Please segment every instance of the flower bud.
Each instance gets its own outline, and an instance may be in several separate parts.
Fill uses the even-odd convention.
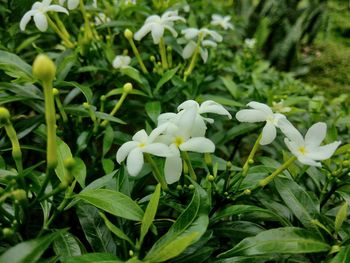
[[[56,96],[59,94],[59,90],[55,88],[53,88],[52,91],[53,91],[53,95]]]
[[[85,102],[84,101],[83,106],[85,109],[89,109],[90,106],[88,102]]]
[[[123,91],[126,93],[130,93],[132,91],[133,87],[131,83],[126,83],[123,87]]]
[[[0,107],[0,124],[4,124],[8,123],[9,119],[10,119],[10,115],[9,111],[5,108],[4,107]]]
[[[178,190],[182,190],[182,186],[181,185],[177,185],[176,188]]]
[[[14,199],[20,202],[23,201],[25,201],[27,198],[26,192],[22,189],[17,189],[13,191],[12,190],[12,195]]]
[[[103,94],[100,98],[101,101],[105,101],[106,100],[106,96],[104,95]]]
[[[124,31],[124,35],[126,39],[127,38],[129,40],[133,38],[133,32],[131,30],[127,29]]]
[[[251,194],[251,190],[249,189],[245,189],[243,193],[245,194],[243,195],[250,195]]]
[[[191,190],[194,190],[195,188],[193,184],[191,184],[187,187]]]
[[[12,236],[14,233],[14,231],[10,228],[4,228],[2,231],[2,233],[5,238],[8,237]]]
[[[65,170],[66,168],[69,171],[71,171],[74,167],[76,163],[77,162],[73,159],[75,158],[70,157],[68,158],[66,158],[63,163],[64,163]]]
[[[47,55],[41,54],[39,55],[38,55],[34,61],[32,68],[33,75],[38,79],[44,82],[51,82],[54,80],[56,72],[56,67],[54,63]]]
[[[208,175],[207,178],[207,179],[209,182],[213,182],[215,179],[216,178],[212,175]]]

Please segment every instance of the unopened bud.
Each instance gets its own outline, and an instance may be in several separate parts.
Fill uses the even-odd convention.
[[[85,109],[89,109],[90,105],[88,102],[84,102],[83,105],[83,106]]]
[[[32,68],[33,75],[38,79],[44,82],[51,82],[54,80],[56,72],[56,67],[54,63],[47,55],[41,54],[39,55],[38,55],[34,61]]]
[[[133,87],[131,83],[126,83],[123,87],[123,91],[126,93],[130,93],[132,91]]]
[[[181,189],[182,191],[182,186],[181,185],[177,185],[176,188],[176,189],[180,191]]]
[[[249,189],[245,189],[243,193],[245,194],[243,195],[250,195],[251,194],[251,190]]]
[[[13,191],[12,190],[12,195],[15,200],[20,201],[18,202],[24,201],[28,198],[27,197],[25,190],[21,189],[17,189]]]
[[[106,100],[106,96],[104,95],[103,94],[100,98],[101,101],[105,101]]]
[[[208,175],[207,178],[209,182],[213,182],[215,179],[216,178],[212,175]]]
[[[55,88],[53,88],[52,91],[53,91],[53,95],[56,96],[59,94],[59,90]]]
[[[127,29],[124,31],[124,35],[126,39],[127,38],[129,40],[133,38],[133,32],[131,30]]]
[[[76,163],[77,162],[73,159],[75,158],[70,157],[68,159],[67,157],[64,161],[64,166],[68,171],[69,169],[69,171],[73,169]]]
[[[3,236],[5,237],[9,237],[13,235],[14,233],[14,231],[10,228],[4,228],[2,231]]]
[[[0,107],[0,124],[4,124],[8,123],[9,119],[10,119],[10,115],[9,111],[5,108],[4,107]]]
[[[187,187],[191,190],[194,190],[195,188],[193,184],[191,184]]]

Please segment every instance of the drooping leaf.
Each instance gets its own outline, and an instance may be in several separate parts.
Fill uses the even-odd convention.
[[[32,74],[32,70],[31,66],[21,59],[21,58],[14,54],[9,52],[0,50],[0,69],[4,70],[9,76],[29,82],[32,82],[33,80]]]
[[[135,201],[134,201],[128,196],[122,193],[106,189],[96,189],[82,192],[76,196],[76,197],[89,203],[104,211],[123,218],[136,221],[141,221],[143,217],[144,213],[142,209],[138,205]]]
[[[219,258],[224,258],[236,256],[256,255],[273,254],[271,253],[284,254],[291,254],[308,253],[325,252],[330,249],[330,245],[319,240],[319,237],[312,232],[301,228],[291,227],[287,227],[283,228],[278,228],[264,231],[254,237],[247,237],[231,249],[219,255]]]
[[[35,239],[27,241],[20,243],[9,249],[3,254],[0,257],[0,262],[22,263],[35,263],[41,256],[55,239],[59,237],[66,230],[61,230],[51,234]]]

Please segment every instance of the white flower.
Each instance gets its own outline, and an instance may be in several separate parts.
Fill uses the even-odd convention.
[[[128,67],[131,61],[131,58],[129,56],[119,55],[118,56],[117,55],[113,61],[113,67],[117,69],[122,68]]]
[[[215,47],[217,46],[217,42],[221,42],[223,39],[221,35],[215,31],[214,30],[210,30],[206,28],[196,29],[198,28],[188,28],[183,30],[180,32],[184,35],[184,39],[180,39],[179,42],[182,43],[187,43],[183,50],[182,55],[184,59],[187,59],[191,57],[195,51],[197,44],[198,38],[200,38],[200,45],[201,45],[199,50],[201,57],[205,64],[206,60],[207,62],[208,55],[208,51],[205,47]],[[205,39],[206,37],[210,37],[212,39]]]
[[[95,25],[99,25],[110,22],[112,20],[103,13],[101,11],[97,16],[96,15],[94,20],[96,21],[94,21]]]
[[[332,143],[326,145],[320,146],[326,135],[327,127],[326,123],[320,122],[316,123],[310,127],[306,134],[304,138],[296,128],[288,121],[284,119],[281,123],[280,127],[282,131],[287,137],[285,140],[286,145],[293,155],[297,157],[298,161],[304,164],[314,166],[321,167],[321,163],[316,161],[324,160],[330,158],[341,143],[340,141],[336,141]]]
[[[63,7],[59,5],[50,5],[52,1],[53,0],[44,0],[41,2],[35,2],[32,6],[31,10],[25,13],[20,22],[20,28],[23,32],[24,31],[26,27],[32,16],[33,18],[36,26],[39,30],[43,32],[47,30],[48,26],[48,22],[46,17],[46,13],[50,11],[61,12],[65,13],[68,15],[69,14],[67,10]]]
[[[231,17],[229,16],[222,16],[217,14],[213,14],[211,24],[215,26],[215,25],[219,25],[220,26],[225,30],[229,29],[233,29],[234,28],[233,24],[229,22],[231,19]]]
[[[125,0],[124,3],[126,5],[136,5],[136,0]]]
[[[274,102],[273,100],[272,104],[272,108],[276,111],[282,113],[290,112],[292,109],[290,107],[286,106],[284,106],[284,100],[280,100],[279,102]]]
[[[156,156],[165,157],[169,156],[172,154],[168,146],[162,143],[154,142],[160,134],[164,131],[165,127],[161,126],[152,131],[149,137],[145,131],[146,130],[141,130],[132,137],[132,141],[127,142],[122,145],[117,152],[116,157],[117,161],[119,164],[127,158],[126,164],[128,173],[132,176],[136,176],[141,170],[143,166],[144,162],[143,153],[149,153]]]
[[[252,49],[254,48],[256,44],[256,40],[254,38],[252,39],[245,39],[245,42],[244,42],[247,47],[251,49]]]
[[[201,153],[210,153],[214,152],[215,148],[214,143],[210,140],[204,137],[191,137],[192,131],[197,115],[197,110],[195,106],[194,106],[180,112],[180,114],[168,114],[171,120],[171,122],[167,123],[160,126],[167,126],[168,128],[165,135],[161,136],[159,139],[168,145],[172,151],[172,155],[167,157],[166,156],[164,171],[166,182],[169,184],[171,184],[178,181],[181,175],[182,171],[182,160],[180,155],[180,151],[189,151]]]
[[[275,139],[276,135],[276,127],[279,127],[280,120],[287,118],[282,114],[277,113],[273,113],[270,107],[262,103],[252,101],[246,105],[254,109],[247,109],[241,110],[236,113],[236,117],[238,121],[243,122],[255,123],[256,122],[262,122],[266,121],[266,124],[263,129],[262,133],[262,137],[260,141],[260,145],[266,145],[271,143]]]
[[[176,36],[177,38],[177,33],[173,27],[174,25],[174,21],[180,20],[181,21],[185,22],[184,18],[178,15],[177,11],[167,11],[160,17],[157,15],[153,15],[148,17],[145,22],[143,26],[134,34],[134,39],[140,41],[144,36],[150,32],[151,32],[154,44],[159,44],[161,37],[163,37],[165,29],[169,30],[175,38]]]
[[[65,5],[63,4],[67,1],[67,6],[69,10],[72,10],[78,7],[79,6],[79,2],[81,1],[78,0],[59,0],[59,4],[61,5]]]

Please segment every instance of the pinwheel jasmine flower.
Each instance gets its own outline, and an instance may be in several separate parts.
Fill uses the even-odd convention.
[[[24,31],[26,27],[32,16],[33,18],[36,26],[39,30],[43,32],[47,30],[48,26],[48,23],[46,15],[47,12],[52,11],[66,13],[67,15],[69,14],[67,10],[63,7],[59,5],[51,5],[52,0],[44,0],[41,2],[35,2],[32,6],[31,10],[25,13],[20,22],[20,28],[23,32]]]
[[[173,119],[174,115],[168,115],[168,117],[172,117],[172,122],[168,125],[172,128],[168,129],[165,135],[161,136],[160,140],[169,145],[173,155],[166,157],[164,170],[166,182],[169,184],[171,184],[178,181],[181,175],[182,171],[182,160],[180,156],[180,151],[189,151],[201,153],[210,153],[214,152],[215,148],[214,143],[210,140],[204,137],[191,137],[192,131],[197,114],[197,110],[194,106],[181,113],[177,118]],[[168,126],[164,124],[163,126]]]
[[[298,161],[306,165],[321,167],[321,163],[316,161],[324,160],[330,158],[341,143],[340,141],[336,141],[332,143],[326,145],[320,146],[326,135],[327,127],[326,123],[320,122],[316,123],[310,127],[306,134],[304,138],[296,128],[288,121],[284,119],[281,123],[280,127],[282,131],[287,137],[285,139],[285,143],[288,148],[295,157],[297,157]]]
[[[212,17],[211,25],[217,26],[216,25],[220,26],[225,30],[229,29],[233,29],[234,28],[233,24],[229,22],[231,19],[231,17],[229,16],[222,16],[217,14],[213,14]]]
[[[236,113],[236,119],[241,122],[250,122],[248,123],[262,122],[266,121],[266,124],[263,129],[262,133],[262,137],[260,141],[260,145],[266,145],[271,143],[275,139],[276,135],[276,128],[279,124],[281,119],[286,119],[285,115],[278,113],[273,113],[270,107],[262,103],[252,101],[246,105],[253,109],[247,109],[241,110]]]
[[[280,100],[279,102],[272,102],[272,108],[276,111],[282,113],[290,112],[292,110],[291,107],[285,106],[284,104],[284,100]]]
[[[155,141],[160,134],[164,131],[165,126],[160,126],[152,131],[149,137],[145,131],[146,130],[141,130],[132,137],[132,141],[127,142],[122,145],[117,152],[116,157],[117,161],[119,164],[127,158],[126,164],[128,173],[132,176],[136,176],[141,170],[144,164],[144,160],[143,153],[149,153],[156,156],[165,157],[169,156],[172,154],[168,146],[162,143],[156,142]]]
[[[161,17],[157,15],[153,15],[148,17],[145,22],[143,26],[134,34],[134,39],[138,41],[140,41],[144,36],[150,32],[152,36],[154,44],[159,44],[161,38],[163,37],[165,29],[169,30],[175,38],[178,35],[174,28],[174,21],[180,21],[185,22],[185,19],[183,17],[179,16],[177,11],[166,11]]]
[[[67,6],[69,10],[72,10],[78,7],[79,5],[80,0],[59,0],[59,4],[63,6],[66,1],[67,1]]]
[[[125,68],[128,67],[131,61],[131,58],[129,56],[119,55],[118,56],[117,55],[113,61],[113,67],[117,69],[121,68]]]
[[[99,25],[110,22],[112,20],[103,13],[101,11],[97,16],[96,15],[94,20],[95,20],[94,24],[95,22],[95,25]]]
[[[206,63],[208,56],[208,51],[205,47],[216,47],[218,42],[221,42],[223,39],[221,35],[215,31],[204,28],[200,29],[194,28],[188,28],[181,31],[184,36],[184,39],[180,39],[179,43],[187,43],[182,53],[183,58],[186,59],[190,58],[194,53],[197,47],[199,41],[199,50],[202,60]],[[204,39],[209,36],[212,39]]]
[[[254,38],[252,39],[245,39],[244,44],[245,42],[245,44],[248,48],[252,49],[254,48],[256,44],[256,40]]]

